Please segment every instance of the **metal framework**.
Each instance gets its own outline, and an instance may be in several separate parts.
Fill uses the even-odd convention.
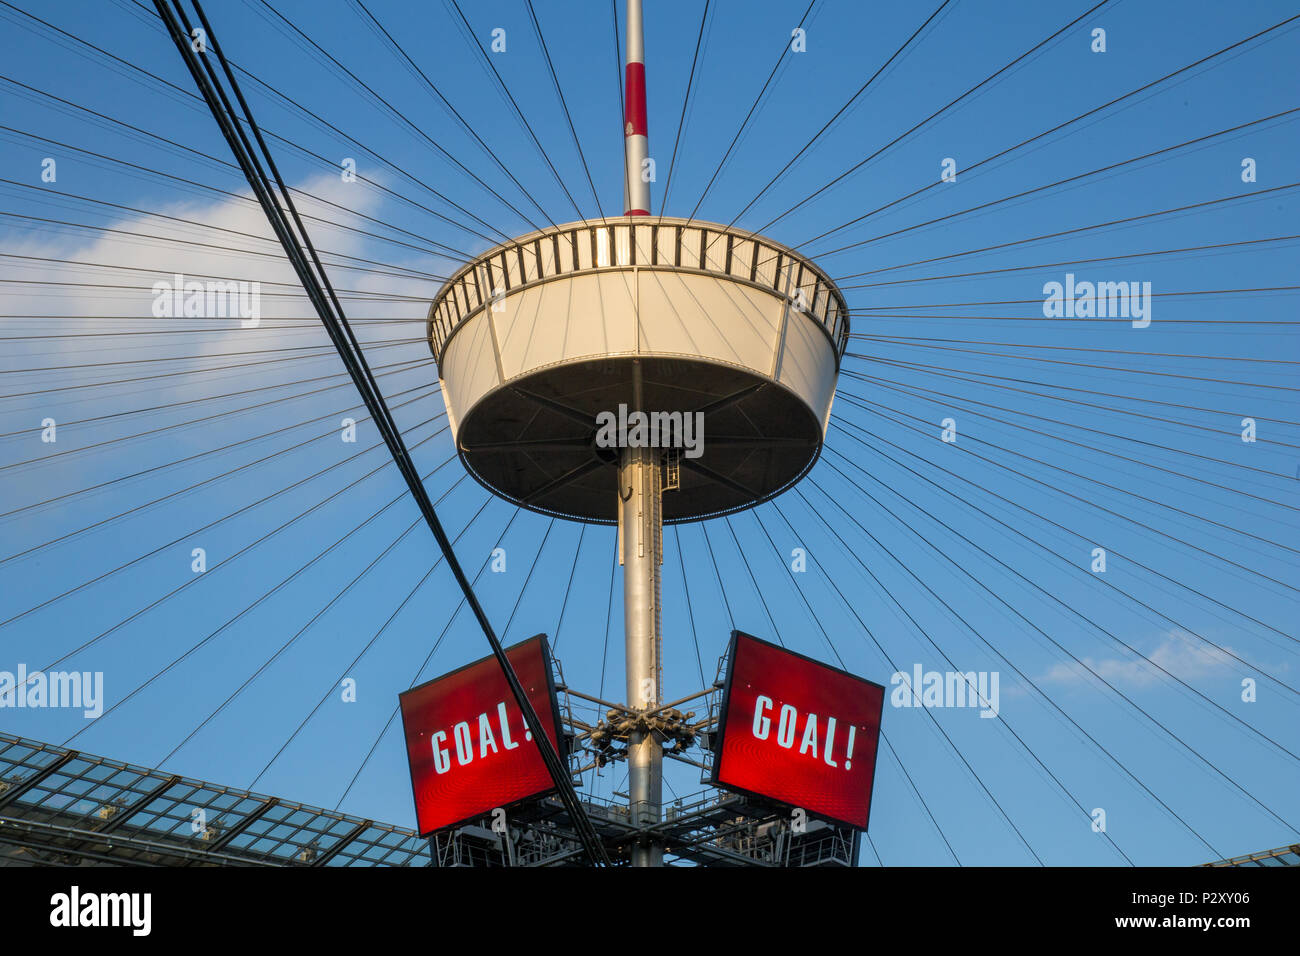
[[[632,862],[636,846],[651,836],[664,855],[663,865],[679,862],[698,865],[733,867],[852,867],[856,864],[861,834],[819,821],[809,821],[803,832],[796,832],[785,810],[757,804],[739,795],[709,789],[667,803],[660,821],[647,825],[634,823],[627,803],[583,797],[584,810],[614,857]],[[563,809],[556,798],[547,798],[523,810],[513,812],[507,833],[494,832],[487,819],[433,837],[431,851],[437,866],[455,867],[553,866],[580,863],[582,849],[565,825]]]
[[[1253,853],[1201,865],[1209,867],[1246,866],[1265,866],[1270,867],[1283,866],[1287,867],[1300,866],[1300,843],[1282,847]]]
[[[700,769],[702,784],[712,778],[712,746],[722,704],[721,679],[705,690],[668,703],[631,709],[569,689],[556,662],[562,724],[575,745],[568,749],[575,764],[589,756],[596,759],[589,767],[574,765],[575,780],[588,769],[617,760],[629,761],[629,789],[625,800],[582,796],[583,808],[615,861],[639,865],[675,865],[790,867],[856,867],[861,833],[822,821],[794,822],[788,806],[711,787],[661,804],[653,788],[638,790],[631,769],[651,746],[659,762],[668,757]],[[490,818],[433,837],[430,851],[438,866],[553,866],[581,862],[581,848],[569,829],[560,801],[552,796],[511,811],[507,831],[493,830]],[[604,719],[594,724],[576,717],[575,710],[592,706],[609,709]],[[675,708],[702,697],[706,712],[697,720]],[[642,735],[619,732],[619,726],[642,722],[656,729]],[[622,751],[610,746],[611,737],[625,744]],[[718,664],[719,679],[726,669],[726,656]]]
[[[6,734],[0,734],[0,866],[33,865],[227,866],[428,866],[428,843],[411,830],[274,797],[188,778]]]
[[[584,854],[560,801],[552,796],[513,812],[507,833],[493,832],[487,819],[423,840],[413,830],[138,766],[0,732],[0,866],[407,866],[490,867],[582,864]],[[818,821],[809,821],[803,832],[796,832],[785,810],[711,788],[667,803],[659,822],[641,828],[632,822],[628,804],[586,796],[581,801],[601,838],[619,857],[649,828],[672,860],[708,866],[854,867],[861,834]],[[1202,866],[1300,866],[1300,843],[1208,863]],[[566,716],[566,731],[578,738],[591,730]],[[711,726],[709,717],[696,726]]]
[[[511,809],[503,833],[489,816],[424,840],[413,830],[118,761],[12,735],[0,734],[0,866],[37,865],[234,866],[410,866],[481,867],[582,865],[586,854],[562,802],[554,794]],[[582,795],[581,806],[614,861],[644,865],[652,852],[655,865],[802,867],[855,867],[861,834],[814,819],[796,826],[787,807],[710,787],[660,805],[651,790],[628,802]],[[702,782],[711,777],[711,743],[721,701],[720,684],[681,700],[635,711],[567,689],[559,662],[552,659],[561,696],[561,729],[572,741],[570,771],[576,784],[586,770],[618,760],[643,760],[666,739],[680,737],[681,744],[654,754],[656,765],[668,756],[699,768]],[[644,717],[650,731],[613,734],[622,749],[605,740],[618,715]],[[609,723],[582,721],[574,711],[609,707]],[[674,708],[702,697],[707,711],[699,720]]]

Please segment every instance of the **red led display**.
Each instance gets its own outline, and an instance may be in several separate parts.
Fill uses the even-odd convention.
[[[867,829],[885,687],[737,631],[733,633],[713,775],[715,785],[804,809],[809,814],[863,830]]]
[[[494,809],[547,793],[555,789],[539,750],[526,728],[521,711],[495,658],[489,657],[399,694],[419,831],[423,835],[485,815]],[[559,712],[553,683],[549,647],[543,634],[506,649],[506,654],[550,738],[563,759],[565,753],[558,738]]]

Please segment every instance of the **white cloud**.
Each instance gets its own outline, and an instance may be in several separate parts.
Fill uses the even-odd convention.
[[[146,421],[133,414],[63,430],[62,424],[342,371],[328,337],[305,296],[298,281],[258,204],[227,197],[213,202],[138,200],[131,203],[164,215],[194,221],[189,225],[156,215],[128,214],[109,221],[97,209],[62,197],[54,187],[25,210],[44,217],[100,224],[122,233],[42,226],[0,232],[0,279],[23,281],[0,283],[2,301],[0,335],[6,336],[0,394],[39,392],[59,386],[103,382],[185,371],[180,374],[124,384],[46,392],[0,401],[0,433],[27,431],[0,443],[0,457],[13,461],[41,458],[52,447],[39,444],[40,423],[47,414],[59,421],[58,452],[167,423],[197,419],[231,404],[195,404],[155,414]],[[408,320],[396,325],[357,321],[352,324],[372,366],[429,357],[422,322],[437,284],[327,267],[336,288],[416,298],[343,301],[350,319],[389,318]],[[261,282],[261,323],[255,328],[241,328],[239,319],[152,318],[153,285],[180,272],[190,279]],[[10,502],[21,505],[134,469],[142,449],[136,441],[58,460],[8,474]],[[382,234],[382,228],[346,210],[384,217],[375,191],[332,174],[305,181],[300,188],[344,208],[295,195],[300,212]],[[307,226],[318,249],[403,265],[433,274],[448,274],[450,262],[309,220]],[[195,451],[274,428],[275,420],[251,416],[166,432],[172,458],[180,457],[180,445]],[[361,403],[350,386],[295,402],[290,422]],[[205,373],[198,370],[297,355],[318,355],[324,358],[269,363]],[[184,244],[178,240],[237,247],[235,252]],[[174,335],[101,335],[185,329]],[[71,264],[72,260],[131,268],[98,268]],[[416,341],[374,350],[382,342],[408,338]],[[163,238],[132,239],[122,231]],[[302,346],[315,346],[314,351],[281,351]],[[288,392],[260,392],[261,399]],[[132,363],[162,358],[181,360]]]
[[[1146,653],[1146,657],[1153,663],[1181,679],[1186,680],[1226,672],[1234,662],[1230,655],[1178,630],[1172,630],[1166,633],[1154,649]],[[1040,680],[1063,684],[1079,684],[1094,680],[1088,669],[1111,683],[1138,687],[1152,684],[1164,679],[1159,670],[1141,658],[1127,656],[1095,659],[1090,657],[1081,658],[1087,668],[1072,661],[1055,664]]]

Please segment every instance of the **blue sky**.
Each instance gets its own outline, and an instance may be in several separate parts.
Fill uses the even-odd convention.
[[[1299,182],[1297,113],[1131,164],[1132,158],[1293,109],[1299,20],[966,174],[978,162],[1297,14],[1296,4],[1112,0],[1029,58],[790,214],[785,211],[1089,9],[1090,2],[953,2],[771,188],[763,188],[939,5],[818,0],[807,23],[807,52],[787,53],[737,148],[698,207],[703,220],[738,224],[810,253],[845,289],[859,337],[850,342],[822,461],[798,488],[748,514],[665,532],[665,698],[684,696],[710,681],[733,625],[886,684],[895,667],[1000,671],[1001,714],[885,707],[883,747],[865,864],[1123,863],[1188,864],[1296,841],[1298,762],[1245,725],[1298,753],[1295,537],[1300,438],[1293,332],[1294,291],[1172,295],[1293,285],[1297,202],[1294,189],[869,275],[862,273]],[[359,404],[323,332],[293,288],[266,227],[205,108],[126,64],[191,90],[180,59],[143,7],[127,1],[47,4],[32,11],[81,42],[0,7],[0,253],[4,284],[0,488],[0,575],[0,635],[0,664],[104,671],[111,712],[93,723],[70,711],[0,711],[0,729],[93,752],[410,826],[414,820],[399,724],[386,725],[404,688],[484,655],[485,645],[445,567],[423,526],[395,471],[365,422],[354,445],[339,442],[336,422]],[[534,227],[431,146],[433,139],[537,224],[599,214],[523,1],[461,3],[477,42],[504,28],[507,49],[491,59],[578,206],[576,213],[449,4],[367,4],[494,153],[491,159],[346,0],[283,0],[274,6],[406,118],[393,116],[257,0],[214,0],[206,8],[242,82],[285,175],[314,215],[355,228],[313,223],[318,245],[404,277],[335,269],[337,285],[369,294],[347,304],[361,322],[373,365],[427,359],[420,320],[452,262],[439,248],[473,252]],[[381,380],[469,572],[506,547],[508,572],[479,576],[479,594],[506,641],[548,632],[571,686],[609,698],[622,689],[621,589],[611,529],[550,520],[490,498],[454,459],[432,364],[392,368]],[[668,0],[646,4],[653,212],[690,215],[807,3],[714,1],[674,163],[672,156],[703,3]],[[621,213],[621,120],[609,4],[534,3],[603,212]],[[267,328],[149,320],[150,284],[177,271],[262,280]],[[1082,280],[1151,282],[1152,325],[1043,319],[1043,285],[1073,272]],[[886,239],[876,237],[1120,162],[1118,168]],[[948,157],[958,177],[822,239],[811,239],[936,181]],[[618,767],[585,781],[604,798],[626,784]],[[698,771],[672,766],[671,792],[698,792]],[[1077,807],[1106,809],[1108,842]],[[1081,658],[1129,699],[1070,666]],[[359,700],[343,704],[335,685],[355,677]],[[44,417],[60,422],[55,445],[39,441]],[[362,182],[341,182],[343,158],[355,158]],[[794,547],[811,555],[806,573],[789,572]],[[1096,546],[1109,551],[1104,575],[1088,569]],[[191,573],[192,548],[206,549],[209,571]],[[1257,442],[1241,441],[1242,418],[1257,419]],[[1258,700],[1241,701],[1244,677],[1257,679]],[[946,417],[957,422],[956,444],[939,439]],[[41,181],[43,159],[56,160],[56,182]]]

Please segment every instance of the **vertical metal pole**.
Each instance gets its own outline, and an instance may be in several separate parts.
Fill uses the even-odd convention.
[[[624,127],[625,145],[625,216],[649,215],[650,203],[650,184],[643,176],[643,164],[648,158],[648,131],[646,101],[646,80],[644,56],[644,39],[641,0],[627,0],[627,24],[626,35]]]
[[[662,500],[660,450],[646,447],[624,447],[620,453],[619,480],[619,515],[624,571],[626,682],[628,704],[635,710],[651,710],[660,704],[661,658],[661,620]],[[632,824],[642,826],[658,822],[661,817],[662,787],[662,747],[654,732],[634,732],[628,746],[629,804]],[[662,866],[662,843],[648,839],[633,846],[633,866]],[[642,410],[641,363],[634,360],[633,383],[633,410]]]
[[[625,642],[627,702],[631,709],[644,711],[656,708],[660,702],[662,514],[660,449],[623,447],[619,456],[619,512],[620,554],[624,569]],[[648,157],[648,141],[642,0],[627,0],[624,133],[625,139],[625,216],[649,215],[650,203],[649,183],[642,176],[643,163]],[[635,731],[628,743],[629,806],[632,825],[643,826],[660,821],[662,797],[662,747],[654,732]],[[663,847],[660,841],[647,839],[634,844],[631,864],[642,867],[662,865]],[[642,369],[639,360],[633,360],[633,411],[643,411]]]

